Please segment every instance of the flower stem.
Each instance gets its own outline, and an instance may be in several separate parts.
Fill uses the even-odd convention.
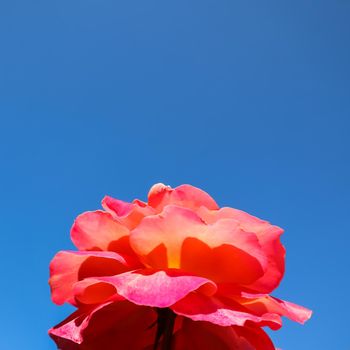
[[[171,309],[167,308],[158,308],[157,311],[158,315],[157,324],[157,330],[153,350],[157,350],[161,337],[162,339],[161,346],[160,350],[170,350],[171,346],[173,331],[176,315]]]

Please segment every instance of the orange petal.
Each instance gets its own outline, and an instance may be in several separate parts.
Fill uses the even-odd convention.
[[[259,261],[247,250],[242,250],[231,244],[223,244],[217,247],[212,248],[202,241],[196,238],[186,238],[183,243],[181,254],[181,269],[190,273],[196,274],[210,279],[218,283],[229,282],[233,282],[236,284],[246,284],[251,283],[258,279],[263,273],[263,268]]]
[[[226,207],[219,210],[209,210],[202,206],[197,212],[200,217],[207,223],[212,224],[224,218],[228,218],[236,220],[242,230],[246,232],[255,233],[262,248],[268,260],[268,264],[263,276],[246,287],[257,291],[261,293],[269,293],[275,289],[279,284],[283,276],[285,268],[285,250],[280,240],[280,237],[283,232],[283,230],[277,226],[272,225],[268,222],[260,219],[240,210]]]
[[[172,205],[167,205],[161,214],[144,218],[138,227],[131,232],[130,241],[134,250],[142,259],[145,264],[157,268],[180,268],[188,272],[201,275],[217,281],[229,281],[239,283],[249,283],[262,276],[266,260],[255,234],[242,231],[235,220],[227,219],[220,220],[212,225],[207,225],[191,210]],[[166,256],[161,258],[154,260],[154,254],[155,249]],[[153,266],[154,261],[158,266]]]

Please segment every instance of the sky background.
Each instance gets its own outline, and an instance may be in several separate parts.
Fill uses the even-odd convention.
[[[286,320],[282,331],[272,333],[273,341],[284,350],[346,350],[350,348],[348,317],[349,311],[349,249],[350,167],[349,163],[350,89],[350,2],[343,0],[294,1],[228,0],[127,1],[105,0],[2,0],[0,4],[0,181],[1,273],[0,290],[2,302],[0,348],[7,350],[54,350],[55,346],[47,335],[47,329],[67,316],[71,308],[52,305],[47,281],[49,261],[59,249],[72,249],[68,231],[74,219],[82,211],[98,209],[103,195],[108,194],[124,200],[145,199],[150,185],[160,181],[173,186],[187,182],[205,189],[221,204],[245,210],[284,228],[283,241],[287,248],[287,271],[284,281],[274,295],[314,309],[314,316],[304,327]]]

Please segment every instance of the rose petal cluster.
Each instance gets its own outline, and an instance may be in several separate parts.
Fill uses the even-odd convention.
[[[76,307],[76,311],[61,323],[49,330],[49,334],[61,350],[108,350],[123,349],[134,350],[153,349],[157,333],[157,323],[162,310],[174,315],[171,344],[171,350],[208,350],[213,349],[234,350],[275,350],[274,345],[262,328],[267,326],[276,331],[282,326],[281,315],[303,324],[311,315],[311,310],[273,297],[269,294],[278,286],[284,274],[285,260],[285,250],[280,240],[282,229],[237,209],[226,207],[220,208],[211,196],[196,187],[184,185],[174,188],[157,183],[150,190],[147,203],[136,199],[130,203],[107,196],[102,201],[103,210],[85,212],[77,217],[71,229],[71,238],[78,251],[61,251],[54,257],[50,265],[50,284],[53,302],[59,305],[68,303]],[[160,337],[159,342],[160,349],[165,337]]]

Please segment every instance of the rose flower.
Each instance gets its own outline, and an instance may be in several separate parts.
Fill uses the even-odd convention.
[[[61,350],[112,350],[121,349],[136,350],[151,349],[194,350],[275,350],[274,345],[261,327],[267,326],[276,331],[282,326],[281,315],[303,324],[311,315],[311,311],[297,305],[273,297],[269,295],[279,284],[284,274],[285,249],[280,241],[282,229],[239,210],[227,207],[219,208],[215,201],[205,192],[189,185],[183,185],[173,189],[162,184],[156,184],[150,190],[147,203],[138,200],[128,203],[106,196],[102,202],[103,210],[86,212],[77,217],[71,229],[71,239],[79,251],[62,251],[55,256],[50,265],[50,283],[53,302],[57,304],[69,303],[77,308],[75,312],[48,332]]]

